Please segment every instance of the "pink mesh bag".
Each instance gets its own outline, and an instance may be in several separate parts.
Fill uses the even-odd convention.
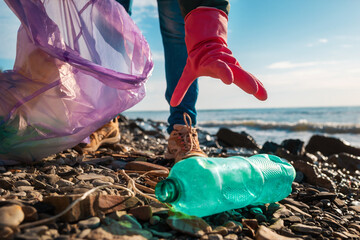
[[[16,59],[13,70],[3,72],[0,76],[0,165],[34,162],[52,154],[76,145],[116,115],[133,106],[145,97],[145,83],[153,68],[149,46],[140,31],[120,4],[113,0],[4,0],[20,20],[21,24],[18,33]]]

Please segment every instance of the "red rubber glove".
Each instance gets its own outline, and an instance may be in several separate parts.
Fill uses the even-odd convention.
[[[242,69],[238,62],[227,47],[227,25],[228,19],[226,14],[222,11],[215,8],[205,7],[199,7],[188,14],[185,18],[185,40],[188,53],[188,58],[181,77],[175,89],[170,102],[171,106],[175,107],[179,105],[184,97],[188,89],[195,79],[201,76],[208,76],[220,79],[226,84],[235,84],[247,93],[252,94],[259,100],[267,100],[267,93],[261,82],[251,74]]]

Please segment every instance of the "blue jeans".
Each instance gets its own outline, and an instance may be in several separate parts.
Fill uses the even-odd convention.
[[[187,51],[185,43],[185,39],[184,20],[181,14],[179,5],[177,0],[157,0],[160,27],[164,49],[165,59],[165,68],[167,88],[166,87],[165,97],[169,104],[170,104],[171,97],[180,78],[187,59]],[[169,125],[167,129],[169,133],[173,130],[173,124],[184,124],[183,115],[184,112],[188,113],[192,120],[192,124],[195,125],[197,113],[195,107],[198,95],[198,81],[196,80],[190,87],[180,105],[176,107],[170,107],[170,115],[168,119]],[[131,4],[132,0],[117,0],[129,11],[131,11]]]

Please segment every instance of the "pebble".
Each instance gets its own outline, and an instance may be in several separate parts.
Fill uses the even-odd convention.
[[[91,229],[87,228],[89,229],[85,229],[80,232],[77,237],[77,238],[82,239],[86,238],[91,232]]]
[[[66,187],[75,185],[74,183],[68,180],[63,179],[59,179],[56,183],[59,187]]]
[[[28,235],[41,235],[45,234],[48,229],[49,229],[48,226],[44,225],[40,225],[42,226],[32,227],[34,228],[29,228],[25,229],[24,233]]]
[[[28,192],[34,191],[34,187],[32,186],[18,186],[17,188],[19,191]]]
[[[97,179],[100,180],[107,182],[114,183],[114,179],[108,176],[105,176],[93,173],[89,173],[87,174],[88,173],[77,176],[77,179],[85,181],[89,181]]]
[[[225,240],[238,240],[239,239],[237,235],[235,234],[229,234],[225,236],[224,239]]]
[[[100,226],[100,218],[98,217],[92,217],[90,218],[89,218],[85,220],[79,221],[78,224],[79,228],[82,229],[91,228],[89,229],[94,229]]]
[[[14,185],[11,180],[6,180],[5,178],[1,179],[0,177],[0,188],[7,190],[12,190],[14,186]]]
[[[279,230],[283,228],[284,226],[284,220],[282,219],[277,219],[274,223],[269,226],[269,228],[275,230]]]
[[[31,186],[30,182],[26,180],[19,180],[14,183],[14,184],[16,187],[23,186]]]
[[[144,205],[146,206],[141,206],[130,209],[129,212],[131,214],[138,220],[143,221],[149,221],[149,220],[152,216],[152,210],[150,206],[148,205]]]
[[[264,226],[260,226],[257,232],[256,231],[255,239],[258,240],[299,240],[302,238],[291,238],[283,236],[282,236],[278,234],[274,231]]]
[[[223,236],[220,234],[215,234],[211,233],[213,234],[205,235],[199,239],[203,240],[223,240]]]
[[[301,223],[302,221],[300,217],[296,216],[291,216],[287,218],[282,219],[285,221],[292,223]]]
[[[193,216],[189,216],[184,214],[179,213],[175,213],[175,215],[170,216],[166,219],[166,223],[173,229],[192,236],[197,237],[201,237],[206,234],[205,233],[213,231],[212,230],[210,226],[210,225],[201,218]]]
[[[92,181],[92,185],[95,187],[99,186],[112,185],[112,183],[110,182],[105,181],[98,179],[96,179]]]
[[[22,206],[22,210],[24,214],[24,219],[25,221],[30,222],[38,220],[38,213],[36,209],[37,208],[35,208],[31,206]]]
[[[156,225],[160,222],[161,218],[158,216],[152,216],[149,221],[150,224],[152,225]]]
[[[12,239],[13,237],[14,232],[12,228],[5,226],[7,227],[0,227],[0,235],[2,239]]]
[[[320,227],[307,225],[299,223],[296,223],[290,226],[290,228],[291,230],[302,233],[309,234],[319,235],[322,231],[322,228]]]
[[[24,214],[22,210],[21,206],[17,205],[12,205],[8,206],[4,206],[0,208],[0,227],[17,227],[24,219]]]
[[[220,235],[224,236],[228,234],[228,229],[226,227],[222,226],[217,226],[215,229],[214,228],[212,233],[220,234]]]

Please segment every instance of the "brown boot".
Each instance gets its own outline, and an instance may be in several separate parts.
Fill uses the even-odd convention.
[[[186,125],[175,124],[173,130],[170,134],[168,141],[168,145],[167,150],[165,154],[165,159],[175,159],[175,163],[181,160],[192,156],[196,156],[207,157],[207,156],[200,148],[196,128],[191,127],[191,120],[190,116],[186,113],[184,113],[184,121]],[[188,122],[186,118],[190,119],[189,120],[190,124]]]
[[[115,118],[97,130],[90,135],[90,143],[83,146],[81,148],[83,152],[93,152],[97,150],[101,145],[106,144],[114,144],[119,142],[120,140],[120,134],[118,120],[119,119]]]

